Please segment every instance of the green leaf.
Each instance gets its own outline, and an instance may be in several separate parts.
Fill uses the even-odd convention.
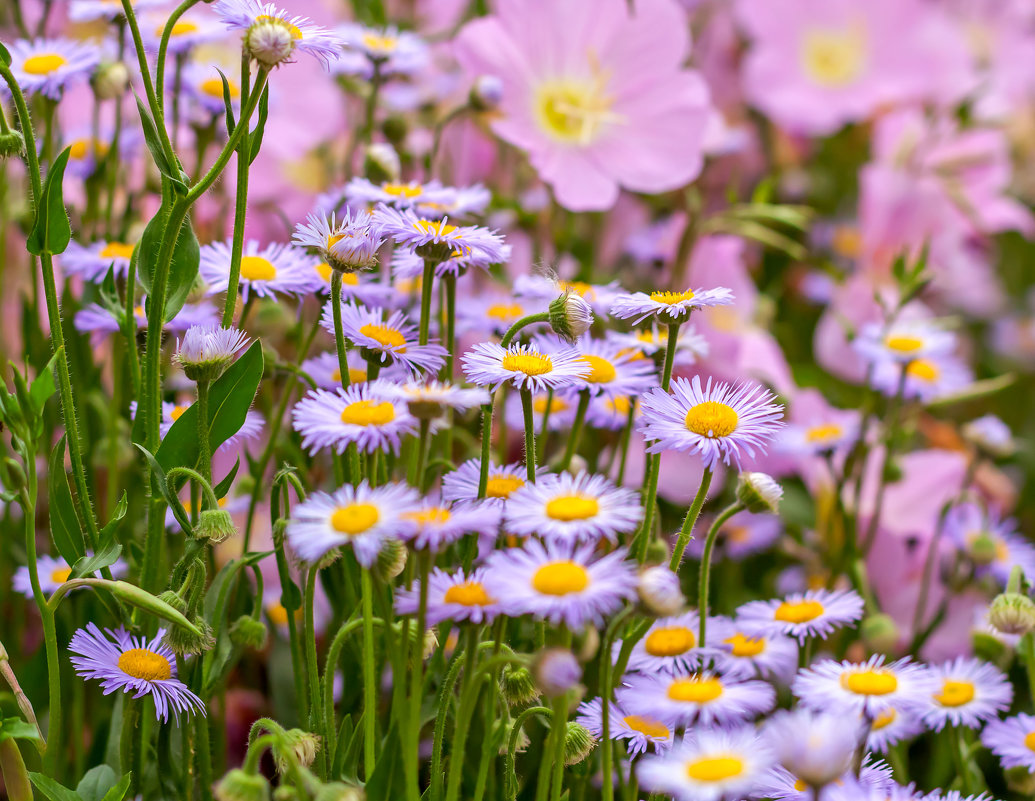
[[[0,61],[5,67],[9,67],[11,63],[11,57],[9,52],[5,46],[0,41]]]
[[[398,742],[398,726],[396,721],[389,730],[374,770],[364,788],[367,798],[382,799],[394,798],[392,787],[398,776],[398,757],[402,750],[401,746]]]
[[[82,531],[77,517],[69,488],[64,466],[65,446],[65,439],[63,435],[52,451],[49,464],[48,485],[51,531],[56,550],[69,565],[73,565],[85,555],[85,544]]]
[[[96,554],[76,560],[69,578],[78,578],[92,575],[103,568],[111,565],[118,559],[122,552],[122,544],[112,542]]]
[[[114,268],[114,262],[112,262],[100,287],[99,298],[103,307],[111,313],[120,324],[125,313],[125,309],[117,290],[115,281]]]
[[[261,343],[257,341],[211,386],[209,400],[209,438],[210,452],[215,453],[216,449],[240,430],[261,381],[264,365]],[[157,461],[166,472],[177,466],[195,467],[200,456],[197,438],[197,406],[193,403],[174,423],[164,438],[155,456]]]
[[[4,718],[0,723],[0,742],[9,739],[31,740],[39,742],[42,742],[42,738],[37,727],[18,717]]]
[[[179,184],[183,194],[187,188],[179,178],[179,169],[170,164],[166,156],[156,123],[138,96],[136,96],[138,111],[146,144],[160,173],[175,185]]]
[[[60,348],[52,357],[44,369],[40,372],[32,383],[29,390],[29,397],[34,406],[37,416],[41,413],[46,402],[56,392],[56,384],[54,376],[55,365],[60,353]]]
[[[109,789],[102,798],[101,801],[123,801],[129,790],[133,773],[126,773],[117,784]]]
[[[71,147],[66,147],[48,168],[38,205],[35,222],[26,242],[26,249],[30,254],[39,255],[43,253],[58,254],[63,253],[71,238],[71,229],[63,199],[62,182]]]
[[[267,84],[264,88],[259,102],[257,123],[255,127],[249,135],[248,140],[250,151],[250,157],[249,164],[254,162],[259,153],[268,116],[268,105],[269,85]]]
[[[238,458],[230,472],[214,487],[214,493],[218,499],[225,497],[230,487],[240,468],[240,459]]]
[[[102,548],[106,547],[110,543],[114,541],[114,533],[119,524],[125,516],[128,506],[127,492],[124,490],[108,523],[101,529],[99,537],[99,542]]]
[[[152,471],[155,485],[163,498],[172,510],[174,516],[184,532],[192,532],[193,528],[185,509],[176,494],[168,484],[166,473],[156,457],[142,445],[138,443],[133,444],[143,453]]]
[[[196,280],[200,261],[200,246],[188,216],[182,223],[173,251],[169,268],[164,319],[169,320],[182,308]],[[165,238],[169,212],[169,207],[165,203],[145,227],[138,246],[138,280],[149,299],[153,292],[153,283],[162,244]],[[154,313],[148,304],[147,312],[149,316]]]
[[[232,136],[234,130],[236,126],[236,122],[233,111],[232,104],[232,97],[229,82],[222,70],[218,69],[215,70],[219,73],[222,83],[225,112],[226,125],[228,136]]]
[[[80,796],[75,792],[65,787],[49,777],[39,773],[30,772],[29,777],[32,783],[41,794],[51,801],[81,801]]]
[[[84,776],[77,786],[76,792],[83,801],[102,801],[109,789],[116,785],[118,778],[114,770],[106,764],[101,764],[89,770]]]

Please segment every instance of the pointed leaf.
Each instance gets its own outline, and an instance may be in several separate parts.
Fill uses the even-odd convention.
[[[183,506],[176,494],[170,487],[167,480],[165,471],[156,457],[140,443],[133,443],[143,453],[152,471],[155,486],[173,512],[174,516],[181,527],[186,532],[193,531],[193,527]]]
[[[236,125],[232,104],[232,96],[229,82],[223,71],[217,68],[216,70],[220,77],[222,84],[225,113],[226,125],[228,137],[232,135]]]
[[[132,777],[131,772],[124,775],[117,784],[110,788],[101,799],[101,801],[123,801],[129,790]]]
[[[216,497],[220,499],[225,497],[230,487],[240,468],[240,458],[238,458],[230,472],[213,488]]]
[[[18,717],[11,717],[0,720],[0,741],[11,739],[29,740],[43,742],[39,729],[34,725]]]
[[[29,772],[29,777],[32,783],[38,791],[50,801],[82,801],[77,793],[65,787],[49,777],[39,773]]]
[[[83,777],[77,786],[76,792],[83,801],[102,801],[108,790],[115,786],[118,780],[118,776],[110,766],[103,764],[90,769]]]
[[[39,255],[43,253],[58,254],[63,253],[71,238],[71,229],[63,199],[62,182],[71,147],[66,147],[48,168],[40,198],[35,221],[26,243],[26,248],[32,255]]]
[[[41,413],[46,402],[56,392],[56,385],[54,375],[54,369],[60,350],[53,355],[48,363],[32,383],[29,390],[29,396],[37,415]]]
[[[0,42],[0,61],[5,67],[9,67],[11,63],[11,57],[9,52],[5,46]]]
[[[120,556],[122,552],[122,545],[118,543],[111,543],[94,555],[81,558],[73,566],[70,578],[77,578],[93,575],[103,568],[112,565]]]
[[[160,173],[169,177],[172,173],[172,169],[166,157],[158,132],[156,124],[138,96],[135,96],[145,142]]]
[[[56,550],[69,565],[73,565],[85,555],[85,543],[70,492],[64,466],[65,446],[65,439],[63,435],[52,451],[49,464],[48,487],[51,531]]]
[[[268,84],[263,88],[263,93],[260,98],[258,109],[258,116],[255,128],[250,133],[248,139],[250,151],[250,156],[249,163],[253,163],[259,153],[268,116],[268,106],[269,86]]]

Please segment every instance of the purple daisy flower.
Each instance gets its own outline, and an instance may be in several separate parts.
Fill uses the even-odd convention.
[[[981,742],[999,758],[1004,769],[1023,768],[1035,774],[1035,715],[1020,714],[1003,720],[992,720],[987,723],[981,735]]]
[[[29,95],[40,93],[55,101],[60,99],[66,87],[73,83],[86,79],[100,61],[101,49],[95,45],[85,44],[62,38],[48,39],[43,38],[32,40],[18,39],[9,46],[11,60],[9,68],[22,90]],[[3,91],[4,96],[9,92],[5,83]]]
[[[916,709],[924,706],[932,694],[938,691],[938,683],[923,665],[910,662],[909,657],[886,664],[884,655],[874,655],[861,664],[848,661],[823,660],[800,672],[793,682],[792,691],[806,707],[824,711],[842,711],[865,715],[867,719],[874,720],[892,706],[898,709]]]
[[[727,725],[751,719],[772,709],[776,698],[774,689],[767,683],[760,681],[741,681],[709,672],[680,672],[670,674],[630,674],[625,677],[625,685],[616,692],[617,700],[624,706],[649,709],[663,721],[674,727]]]
[[[342,39],[332,32],[313,23],[309,18],[302,16],[290,16],[273,3],[256,0],[219,0],[211,7],[228,28],[244,30],[250,32],[256,24],[271,24],[283,28],[291,44],[288,53],[281,55],[278,61],[282,62],[295,50],[311,55],[325,66],[340,57]],[[246,33],[246,42],[250,38]],[[255,51],[254,45],[250,48]]]
[[[464,621],[477,624],[490,622],[503,611],[498,594],[492,584],[486,581],[485,568],[478,568],[469,574],[461,570],[451,575],[436,567],[428,576],[427,609],[427,625],[432,626],[446,620],[457,622]],[[411,588],[396,591],[395,609],[399,615],[415,615],[418,611],[420,588],[416,582]]]
[[[312,282],[311,269],[304,254],[288,245],[273,243],[261,248],[257,241],[251,240],[245,243],[240,267],[239,286],[242,300],[247,301],[252,293],[262,298],[273,298],[278,294],[303,295],[310,291]],[[200,274],[208,286],[209,295],[225,292],[229,286],[231,259],[231,245],[226,242],[215,242],[202,246],[200,260]]]
[[[1013,699],[1013,688],[1005,674],[993,665],[973,658],[958,657],[943,664],[929,667],[929,672],[938,684],[936,691],[927,698],[927,707],[923,712],[923,722],[933,730],[939,731],[947,725],[957,727],[978,728],[985,721],[995,718],[1010,707]]]
[[[627,751],[632,757],[652,750],[661,754],[673,745],[673,733],[670,727],[648,714],[636,714],[625,709],[611,701],[609,712],[608,726],[610,739],[617,741],[625,741]],[[603,737],[603,706],[601,697],[579,704],[576,722],[583,726],[598,739]]]
[[[783,599],[748,602],[737,610],[737,621],[745,630],[765,634],[782,634],[796,638],[802,643],[809,637],[825,638],[835,629],[861,620],[864,605],[861,597],[851,590],[833,592],[825,590],[810,590],[803,593],[792,594]]]
[[[610,315],[619,319],[633,319],[633,324],[638,324],[649,318],[653,318],[663,323],[679,322],[683,317],[689,317],[692,311],[699,308],[733,304],[733,294],[730,289],[722,287],[712,289],[685,290],[681,292],[663,291],[654,291],[649,294],[638,292],[618,296],[611,304]]]
[[[378,354],[382,363],[399,363],[405,365],[413,375],[437,372],[445,362],[447,351],[439,344],[418,345],[418,328],[408,322],[403,312],[397,311],[388,314],[380,308],[368,308],[342,303],[342,328],[345,338],[354,346],[372,354]],[[320,325],[333,334],[334,330],[333,313],[330,300],[324,307]]]
[[[415,549],[437,551],[458,540],[466,534],[495,538],[500,526],[500,508],[496,505],[461,502],[455,504],[432,497],[425,497],[418,508],[404,513],[403,517],[411,526],[399,534],[400,538],[411,543]]]
[[[526,485],[527,474],[525,464],[516,462],[501,466],[490,463],[488,471],[488,480],[484,502],[503,505],[515,491]],[[444,475],[442,481],[442,492],[444,499],[452,501],[477,501],[480,477],[481,459],[475,458],[466,461],[456,469]]]
[[[447,219],[434,220],[418,216],[410,209],[396,209],[381,203],[374,214],[384,233],[398,244],[409,247],[421,255],[428,249],[436,249],[436,255],[446,254],[441,263],[447,263],[455,258],[459,267],[477,266],[484,268],[506,261],[510,251],[499,235],[487,229],[475,226],[457,226],[449,223]]]
[[[369,453],[379,450],[395,451],[399,448],[401,437],[416,433],[416,420],[409,412],[405,403],[389,398],[384,392],[382,383],[375,381],[333,391],[315,390],[308,393],[292,410],[293,428],[302,435],[302,446],[312,454],[328,447],[341,454],[349,444],[354,442],[361,451]]]
[[[67,275],[80,275],[86,280],[94,282],[103,280],[109,269],[113,269],[116,278],[124,278],[128,273],[130,262],[134,250],[135,244],[116,241],[101,241],[83,245],[72,240],[65,251],[59,258],[62,269]]]
[[[478,343],[463,355],[462,362],[465,376],[472,383],[494,389],[508,381],[520,389],[528,389],[538,393],[570,387],[583,387],[590,368],[575,348],[561,348],[552,352],[544,352],[537,344],[519,345],[512,344],[506,349],[496,343]]]

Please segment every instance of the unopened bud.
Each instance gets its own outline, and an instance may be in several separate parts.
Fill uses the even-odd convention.
[[[195,616],[191,621],[201,633],[200,635],[186,628],[179,626],[173,626],[168,629],[163,641],[173,652],[180,655],[201,653],[212,648],[216,642],[211,625],[200,616]]]
[[[1008,788],[1014,792],[1022,795],[1026,797],[1030,797],[1035,794],[1035,773],[1030,772],[1029,768],[1024,766],[1011,767],[1005,771],[1005,776]]]
[[[24,152],[25,144],[23,136],[20,132],[13,130],[9,130],[8,132],[0,134],[0,159],[5,159],[14,156],[19,156]]]
[[[267,68],[272,68],[289,60],[295,48],[297,39],[286,21],[274,17],[264,16],[250,26],[244,37],[244,51],[248,56]]]
[[[111,100],[121,98],[126,92],[129,85],[129,73],[127,67],[121,62],[110,62],[99,66],[92,76],[90,82],[95,95],[98,100]]]
[[[1035,630],[1035,602],[1025,595],[1013,592],[1005,592],[996,596],[989,609],[988,618],[990,624],[999,632],[1012,635],[1022,635]]]
[[[408,555],[406,547],[401,541],[394,539],[385,540],[375,563],[375,568],[378,574],[384,581],[389,582],[401,574],[405,568]]]
[[[863,641],[871,650],[883,653],[890,653],[896,646],[899,639],[899,629],[896,623],[889,615],[882,613],[868,615],[861,623],[861,633]]]
[[[551,302],[548,308],[550,325],[556,335],[569,342],[573,342],[589,330],[593,322],[593,311],[588,302],[579,294],[568,290]]]
[[[394,182],[398,181],[401,174],[401,164],[397,151],[389,144],[381,142],[368,145],[365,152],[364,163],[364,172],[367,178],[375,183]]]
[[[737,499],[749,511],[755,513],[767,513],[776,514],[783,495],[783,489],[772,477],[765,473],[759,472],[745,472],[740,474],[737,489]]]
[[[26,476],[23,468],[20,462],[9,457],[4,457],[0,463],[0,485],[4,489],[16,493],[26,486]]]
[[[986,565],[992,563],[997,559],[999,550],[997,541],[986,532],[982,532],[969,542],[968,554],[973,562],[978,565]]]
[[[261,775],[248,773],[242,769],[236,768],[229,771],[213,788],[213,793],[217,801],[267,801],[270,797],[270,786],[267,780]]]
[[[648,612],[657,617],[665,617],[677,615],[685,607],[685,599],[680,586],[678,575],[666,566],[658,565],[644,569],[640,574],[637,588],[637,592],[640,602]]]
[[[261,650],[265,648],[268,635],[268,629],[262,621],[248,615],[241,615],[232,625],[230,629],[230,639],[233,644],[255,650]]]
[[[482,112],[495,110],[499,105],[503,97],[503,84],[500,78],[494,75],[485,74],[478,77],[475,81],[469,93],[469,104],[474,110]]]
[[[195,529],[196,538],[207,540],[213,544],[222,542],[236,535],[237,531],[230,514],[224,509],[206,509],[201,511],[198,524]]]
[[[580,763],[589,756],[596,744],[596,739],[583,725],[570,720],[566,725],[563,760],[566,766],[570,766]]]
[[[582,670],[575,656],[568,650],[557,648],[543,651],[537,656],[532,671],[537,685],[545,696],[552,698],[562,695],[575,687],[582,677]]]
[[[321,746],[321,737],[297,728],[293,728],[284,732],[284,740],[283,745],[291,750],[296,762],[303,767],[308,767],[312,765]],[[276,754],[275,760],[278,773],[282,775],[286,774],[289,768],[289,763],[282,755]]]
[[[501,674],[500,690],[503,697],[510,706],[524,706],[539,698],[539,690],[529,669],[523,666],[505,665]]]
[[[319,788],[313,797],[315,801],[365,801],[366,796],[362,788],[342,782],[331,782],[323,785]]]

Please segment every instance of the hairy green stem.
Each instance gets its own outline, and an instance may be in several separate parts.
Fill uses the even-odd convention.
[[[699,632],[698,647],[705,647],[706,639],[706,623],[708,615],[710,568],[711,557],[719,530],[725,521],[745,507],[738,501],[729,506],[718,515],[712,524],[707,534],[701,559],[699,576],[698,597]]]

